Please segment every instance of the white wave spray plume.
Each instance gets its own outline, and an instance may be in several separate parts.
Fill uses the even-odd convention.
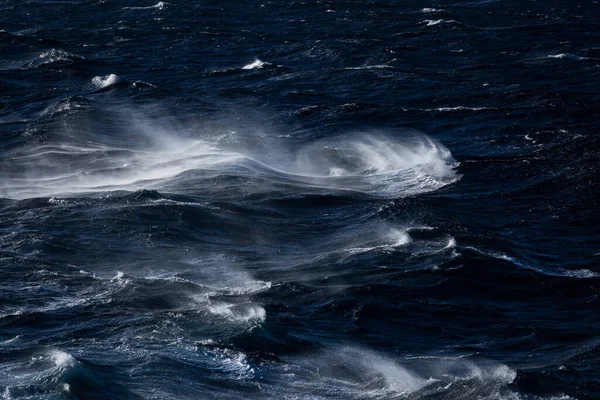
[[[436,190],[456,180],[458,176],[455,171],[456,163],[448,149],[434,140],[422,134],[398,139],[383,135],[356,134],[336,137],[300,145],[296,140],[277,137],[255,137],[252,133],[223,140],[223,135],[189,135],[185,137],[175,134],[177,130],[159,127],[150,123],[137,121],[121,134],[91,142],[78,139],[81,133],[67,135],[62,141],[24,148],[0,161],[0,196],[18,199],[31,197],[64,196],[120,190],[161,189],[177,192],[179,186],[202,188],[208,175],[211,179],[220,174],[233,175],[247,182],[242,194],[263,193],[283,184],[295,191],[327,193],[352,192],[372,197],[394,198],[403,197]],[[95,138],[103,136],[94,133]]]

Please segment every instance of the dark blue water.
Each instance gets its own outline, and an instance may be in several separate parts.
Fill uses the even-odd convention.
[[[600,399],[600,233],[598,180],[600,145],[600,4],[595,1],[292,1],[0,0],[0,392],[3,399]]]

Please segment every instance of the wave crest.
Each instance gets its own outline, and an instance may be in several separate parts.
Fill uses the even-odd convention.
[[[154,131],[134,126],[127,134],[141,138],[135,143],[125,136],[123,144],[120,139],[105,143],[88,144],[61,143],[25,148],[0,162],[1,176],[0,197],[22,198],[106,192],[118,190],[135,191],[142,189],[166,190],[175,193],[181,190],[195,190],[218,198],[272,193],[281,189],[282,185],[290,192],[296,194],[346,194],[350,193],[379,198],[398,198],[434,191],[453,182],[460,177],[454,171],[458,164],[445,146],[424,135],[395,139],[389,137],[360,134],[318,141],[300,146],[294,139],[237,137],[224,140],[219,136],[200,139],[182,138],[160,129]],[[101,79],[96,84],[106,87],[118,84],[121,80],[115,74]]]

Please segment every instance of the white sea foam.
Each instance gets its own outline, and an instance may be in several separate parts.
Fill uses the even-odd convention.
[[[61,62],[69,64],[74,62],[75,60],[80,59],[80,60],[84,59],[83,57],[67,52],[61,49],[51,49],[40,54],[37,59],[32,60],[22,67],[29,68],[33,68],[38,67],[42,65],[55,63],[57,62]]]
[[[403,247],[413,242],[406,230],[398,229],[390,227],[383,227],[379,228],[375,228],[373,231],[367,230],[369,237],[366,242],[356,244],[351,247],[343,249],[346,252],[352,254],[364,253],[375,250],[386,251],[390,251],[397,248]]]
[[[327,349],[319,353],[305,357],[289,360],[282,372],[284,376],[294,376],[293,380],[281,380],[289,385],[285,391],[301,391],[306,398],[322,398],[334,392],[339,398],[358,399],[411,398],[452,397],[469,393],[474,395],[468,398],[493,399],[500,398],[500,391],[515,380],[517,373],[506,365],[483,360],[474,361],[459,357],[422,357],[400,359],[392,358],[370,350],[352,346],[341,346]]]
[[[422,24],[426,24],[426,26],[434,26],[442,24],[448,24],[457,23],[457,21],[455,20],[451,20],[439,19],[437,20],[426,20],[422,21]]]
[[[258,59],[255,60],[255,61],[242,67],[243,70],[259,69],[264,67],[270,65],[270,63],[264,62]]]
[[[100,88],[104,88],[123,82],[122,78],[114,74],[109,74],[111,75],[100,77],[102,76],[97,76],[92,79],[92,83]]]
[[[559,59],[564,60],[581,61],[586,60],[589,58],[577,56],[573,54],[565,53],[559,53],[561,54],[549,55],[548,54],[548,58]]]
[[[169,3],[161,1],[160,1],[154,5],[150,6],[142,7],[124,7],[121,9],[126,10],[137,10],[152,9],[156,9],[163,10]]]
[[[121,190],[160,189],[166,185],[169,190],[176,189],[182,181],[190,188],[196,187],[202,191],[204,177],[210,179],[222,173],[246,179],[262,176],[261,185],[252,178],[246,186],[222,187],[224,193],[259,193],[271,190],[274,185],[285,184],[303,191],[337,192],[345,191],[386,198],[397,198],[436,190],[455,181],[459,177],[454,170],[457,165],[449,150],[439,143],[423,135],[412,135],[405,139],[392,139],[383,135],[351,134],[313,142],[304,146],[295,144],[285,137],[262,138],[249,146],[244,142],[250,138],[239,135],[201,139],[191,139],[178,137],[167,130],[133,122],[131,128],[120,128],[128,132],[122,147],[111,139],[110,145],[98,143],[44,145],[23,149],[22,154],[14,154],[1,162],[20,172],[0,181],[0,197],[22,198],[52,196],[52,203],[60,202],[59,198],[75,194]],[[114,75],[95,79],[100,88],[116,84],[120,79]],[[137,141],[130,140],[129,135],[142,139]],[[215,192],[214,183],[208,190]]]
[[[448,240],[448,244],[443,248],[446,249],[453,249],[457,246],[456,239],[452,237]]]
[[[19,343],[20,341],[21,343],[21,335],[16,335],[16,336],[10,339],[0,342],[0,346],[7,346]],[[0,315],[1,317],[1,313]]]
[[[431,109],[427,109],[427,111],[438,111],[442,112],[461,111],[475,111],[488,110],[491,108],[485,107],[472,107],[460,106],[457,106],[453,107],[440,107]]]
[[[260,281],[256,280],[249,280],[243,285],[238,287],[228,288],[223,289],[222,291],[227,294],[236,295],[244,295],[257,293],[265,291],[270,289],[272,285],[271,282]]]
[[[209,302],[208,309],[211,314],[217,315],[225,318],[231,321],[240,323],[259,322],[257,323],[264,322],[266,318],[266,310],[261,306],[254,304],[235,304],[223,302],[213,302]]]
[[[50,353],[50,357],[54,362],[56,366],[61,368],[72,367],[77,365],[77,360],[69,354],[65,352],[58,350],[52,350]]]
[[[455,162],[447,149],[428,138],[421,138],[413,141],[399,142],[367,136],[354,139],[346,139],[342,142],[337,139],[312,144],[298,151],[292,163],[287,165],[276,165],[275,170],[289,174],[290,178],[310,186],[361,192],[382,197],[401,197],[415,193],[435,190],[450,183],[457,178],[453,168]]]
[[[592,271],[588,269],[581,269],[573,270],[561,269],[559,270],[567,276],[581,279],[594,278],[600,277],[600,274],[596,272]]]
[[[443,11],[444,10],[433,8],[423,8],[421,11],[424,13],[438,13]]]
[[[66,99],[67,100],[60,101],[52,104],[45,108],[40,114],[42,116],[58,114],[76,110],[83,107],[72,100]]]
[[[368,65],[356,67],[347,67],[344,69],[349,70],[361,70],[380,69],[385,69],[392,68],[391,66],[384,64],[379,64],[375,65]]]
[[[507,261],[520,268],[532,270],[545,275],[551,276],[566,277],[580,279],[600,278],[600,273],[595,272],[588,269],[570,269],[546,267],[540,267],[528,264],[506,254],[499,252],[484,250],[469,246],[463,248],[469,249],[478,253]]]
[[[319,379],[313,382],[313,390],[319,391],[324,389],[328,392],[333,390],[352,398],[359,396],[366,398],[381,398],[403,396],[416,392],[431,383],[431,381],[409,370],[395,361],[375,352],[355,347],[338,347],[328,350],[321,354],[315,355],[305,360],[299,360],[299,364],[315,374]],[[303,384],[301,380],[293,384]]]
[[[25,197],[93,192],[121,189],[136,190],[148,187],[148,182],[164,180],[186,171],[204,167],[210,167],[220,163],[231,162],[243,156],[221,151],[201,142],[189,141],[184,144],[163,147],[161,151],[148,151],[124,150],[106,147],[73,149],[69,148],[46,150],[42,149],[31,156],[25,156],[21,160],[29,165],[30,171],[22,178],[16,178],[12,181],[15,186],[17,197]],[[87,154],[89,158],[99,165],[98,170],[89,170],[83,164],[79,170],[71,167],[53,175],[44,175],[44,157],[53,157],[60,153],[66,157]],[[0,185],[0,195],[4,195],[5,189]]]

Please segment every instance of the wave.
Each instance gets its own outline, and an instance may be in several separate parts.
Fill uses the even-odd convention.
[[[122,386],[105,378],[103,373],[92,366],[75,358],[71,353],[57,349],[50,349],[25,358],[19,361],[8,364],[4,376],[1,381],[4,385],[3,398],[61,398],[65,397],[86,398],[92,393],[100,398],[124,398],[139,399],[139,397]]]
[[[242,67],[243,70],[262,69],[264,66],[272,65],[270,63],[261,61],[262,60],[256,59],[255,61]]]
[[[456,180],[457,176],[454,169],[457,164],[446,147],[425,136],[410,140],[395,140],[387,138],[379,138],[368,135],[362,135],[351,139],[340,138],[313,143],[292,152],[290,161],[251,159],[274,174],[274,179],[280,178],[284,181],[307,188],[325,189],[331,191],[354,192],[376,197],[390,198],[403,197],[436,190]]]
[[[313,261],[322,259],[344,261],[354,256],[372,252],[386,253],[405,252],[415,257],[422,255],[430,256],[448,250],[453,250],[456,246],[456,240],[452,237],[444,234],[435,228],[424,226],[410,226],[406,227],[396,226],[381,222],[362,223],[360,228],[353,227],[347,231],[336,231],[334,237],[328,240],[325,237],[322,241],[324,247],[314,250]],[[306,253],[310,255],[310,249],[305,249]]]
[[[154,5],[150,6],[130,7],[124,7],[121,9],[126,10],[139,10],[154,9],[163,10],[169,3],[161,1],[160,1]]]
[[[282,375],[280,381],[285,388],[269,387],[265,389],[276,398],[286,392],[302,393],[301,398],[379,399],[392,398],[428,399],[433,397],[495,399],[511,394],[517,396],[507,388],[516,378],[517,372],[504,364],[464,357],[419,357],[396,359],[356,346],[335,346],[309,356],[289,359],[286,366],[273,372],[277,375]]]
[[[62,65],[66,65],[73,64],[79,61],[85,60],[85,58],[81,56],[74,54],[68,52],[61,49],[51,49],[41,53],[38,57],[23,64],[22,64],[20,68],[25,69],[33,69],[49,65],[57,64]]]
[[[271,192],[283,185],[298,193],[354,193],[372,197],[389,198],[405,197],[436,190],[453,182],[459,178],[455,171],[457,164],[446,147],[424,135],[401,139],[357,134],[314,142],[303,146],[297,146],[283,138],[268,139],[249,146],[243,140],[222,142],[219,138],[205,139],[184,139],[162,131],[153,133],[141,132],[149,144],[135,148],[124,143],[124,148],[100,144],[95,145],[55,144],[28,148],[0,161],[0,175],[3,179],[0,188],[0,196],[21,199],[29,197],[60,197],[118,190],[165,189],[175,192],[180,188],[196,187],[200,190],[210,184],[210,192],[218,196],[220,192],[247,195]],[[111,75],[98,83],[106,87],[118,83],[118,77]],[[229,183],[234,178],[247,182],[244,187],[231,187]],[[219,185],[215,187],[215,181],[223,177]]]
[[[425,20],[420,23],[425,24],[425,26],[433,26],[445,24],[458,24],[458,21],[454,20],[451,20],[440,19],[436,20]]]
[[[40,116],[53,116],[59,114],[63,115],[73,113],[81,109],[87,108],[86,102],[84,98],[74,97],[62,99],[52,103],[42,111],[40,112]]]
[[[516,258],[500,252],[483,250],[470,246],[465,246],[464,248],[486,256],[507,261],[519,268],[524,269],[531,270],[543,275],[549,276],[580,279],[594,279],[600,277],[600,273],[595,272],[588,269],[578,269],[556,268],[531,265],[521,261]]]
[[[491,110],[495,110],[495,108],[485,107],[475,107],[459,106],[455,106],[453,107],[441,107],[430,109],[424,109],[427,111],[452,112],[453,111],[474,111]]]
[[[389,65],[385,64],[379,64],[375,65],[368,65],[357,67],[347,67],[343,69],[350,70],[361,70],[380,69],[386,69],[393,68]]]
[[[549,55],[547,56],[548,58],[566,60],[577,61],[581,61],[588,60],[591,58],[585,57],[577,56],[573,54],[565,53],[559,53],[561,54]]]
[[[110,74],[106,76],[97,76],[92,79],[92,83],[96,86],[100,88],[105,88],[119,84],[125,81],[120,77],[114,74]]]

